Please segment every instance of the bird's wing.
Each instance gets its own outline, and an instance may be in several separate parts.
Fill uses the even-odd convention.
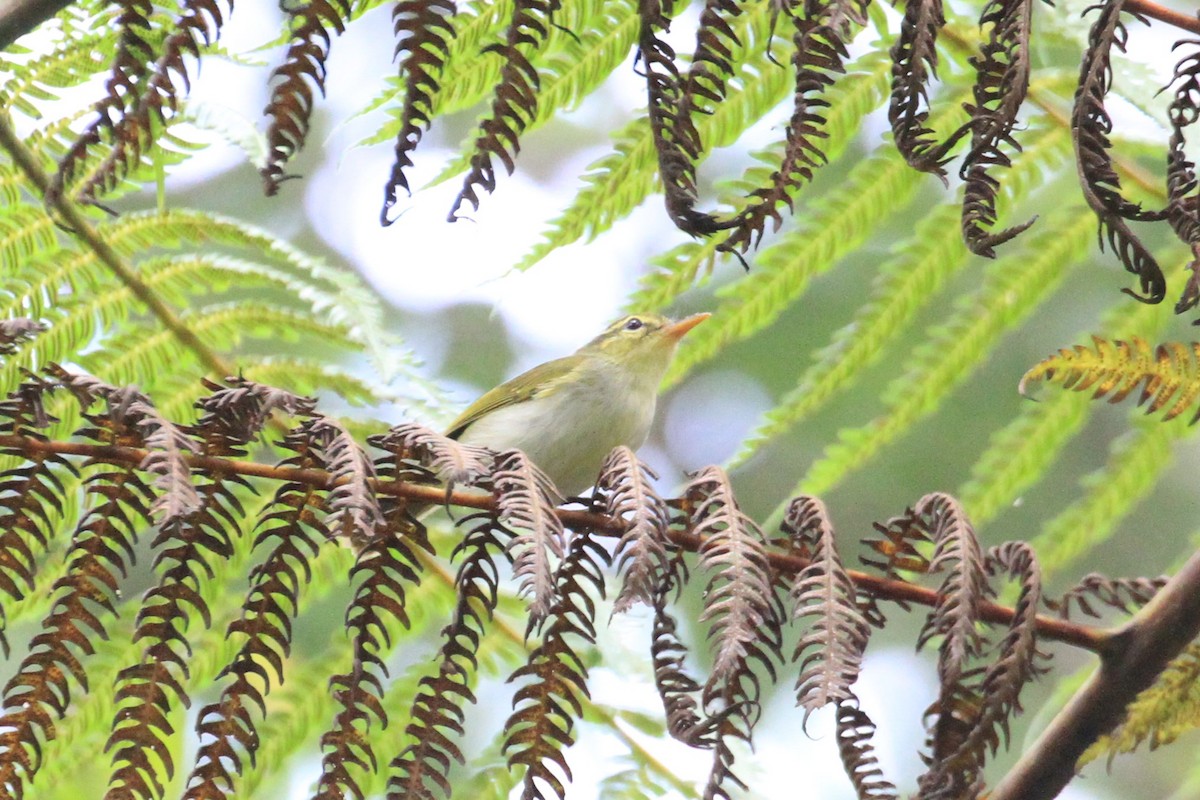
[[[578,355],[571,355],[541,364],[487,392],[470,405],[449,427],[447,434],[449,438],[458,439],[469,426],[492,411],[510,405],[553,394],[562,385],[563,381],[580,366],[583,358]]]

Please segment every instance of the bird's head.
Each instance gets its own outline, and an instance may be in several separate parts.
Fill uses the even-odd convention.
[[[709,317],[709,313],[699,313],[677,321],[655,314],[635,314],[624,317],[614,322],[599,335],[581,349],[580,354],[601,355],[633,371],[661,376],[669,363],[681,338],[690,330]]]

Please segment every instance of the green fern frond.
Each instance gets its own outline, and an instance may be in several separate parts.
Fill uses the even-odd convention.
[[[0,58],[0,71],[10,76],[0,90],[0,108],[19,112],[29,118],[39,120],[44,116],[38,104],[59,100],[60,95],[55,91],[79,85],[108,69],[108,61],[103,55],[105,50],[111,49],[113,37],[111,33],[93,31],[84,35],[66,38],[52,50],[34,59],[21,63],[9,58]]]
[[[972,466],[969,480],[955,493],[977,528],[981,528],[1041,477],[1058,456],[1062,449],[1082,428],[1089,416],[1089,408],[1083,397],[1071,395],[1060,395],[1047,402],[1024,408],[1015,419],[991,437],[988,447]]]
[[[16,268],[9,265],[17,265],[42,253],[58,247],[58,234],[53,221],[41,208],[23,204],[19,204],[11,207],[0,209],[0,263],[6,276]]]
[[[888,385],[883,397],[889,409],[880,417],[861,427],[839,431],[839,443],[828,447],[824,455],[813,464],[791,494],[823,494],[876,454],[881,448],[909,430],[916,421],[934,411],[954,389],[985,361],[985,356],[1007,331],[1019,323],[1055,290],[1072,268],[1081,262],[1094,236],[1094,219],[1078,208],[1053,214],[1038,235],[1030,236],[1024,253],[1012,255],[991,264],[979,290],[957,302],[955,311],[945,322],[937,326],[926,341],[916,347],[902,374]]]
[[[1136,401],[1139,406],[1145,405],[1147,414],[1164,411],[1163,420],[1170,420],[1200,404],[1200,343],[1167,342],[1152,348],[1141,337],[1133,337],[1131,341],[1113,340],[1093,335],[1093,346],[1080,345],[1061,349],[1058,354],[1047,357],[1025,373],[1019,385],[1020,394],[1027,396],[1045,381],[1079,392],[1090,392],[1093,399],[1107,398],[1109,403],[1118,403],[1141,386],[1141,391]],[[1190,422],[1200,419],[1200,409],[1197,409]]]
[[[1081,756],[1080,767],[1106,754],[1111,759],[1118,754],[1132,752],[1148,741],[1150,750],[1173,742],[1181,736],[1200,727],[1200,644],[1192,644],[1169,664],[1150,688],[1142,692],[1127,708],[1121,723],[1115,732],[1100,738]]]
[[[968,263],[968,253],[962,244],[958,221],[961,212],[958,203],[942,205],[918,221],[914,236],[895,248],[896,255],[881,265],[871,299],[856,311],[850,323],[834,334],[831,344],[819,351],[815,363],[808,367],[785,397],[765,415],[763,423],[748,437],[731,461],[731,467],[744,463],[768,442],[788,430],[822,406],[838,392],[844,390],[884,354],[887,343],[896,341],[919,310],[932,301],[951,276]],[[1044,175],[1046,170],[1060,165],[1070,152],[1070,136],[1064,127],[1048,128],[1026,146],[1009,171],[1011,178],[1008,205],[1016,204],[1034,184],[1030,177]]]
[[[1195,429],[1177,419],[1167,423],[1140,423],[1137,429],[1113,440],[1108,459],[1104,466],[1084,477],[1081,482],[1086,491],[1082,496],[1044,524],[1041,532],[1030,542],[1038,552],[1044,575],[1049,577],[1111,536],[1117,526],[1149,493],[1173,461],[1175,442],[1193,434]]]
[[[980,527],[1037,482],[1058,456],[1064,446],[1077,434],[1091,414],[1093,407],[1084,396],[1072,393],[1058,393],[1045,401],[1026,404],[1017,417],[992,437],[987,448],[972,466],[970,478],[956,494],[976,524]],[[1106,314],[1100,328],[1115,337],[1155,336],[1165,324],[1165,319],[1153,306],[1141,305],[1130,308],[1124,304],[1116,304]]]

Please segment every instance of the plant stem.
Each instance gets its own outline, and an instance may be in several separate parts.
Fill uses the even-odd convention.
[[[989,800],[1050,800],[1074,777],[1079,759],[1088,747],[1120,722],[1128,705],[1138,694],[1151,686],[1168,663],[1200,634],[1200,552],[1196,552],[1187,562],[1138,614],[1109,638],[1107,645],[1100,650],[1101,666],[1054,719],[1038,739],[989,795]]]
[[[0,438],[0,448],[10,448],[28,454],[50,453],[88,457],[92,460],[139,465],[150,452],[140,448],[41,439],[4,433]],[[187,455],[186,460],[194,468],[220,475],[237,475],[311,484],[327,488],[338,484],[326,470],[287,467],[207,456]],[[444,487],[428,484],[374,480],[371,484],[374,491],[434,505],[446,504],[488,510],[495,509],[495,500],[490,494],[469,490],[457,490],[447,493]],[[846,570],[854,583],[877,598],[933,607],[938,599],[938,591],[904,581],[853,570]],[[1112,632],[1047,616],[1038,616],[1037,625],[1038,636],[1100,653],[1111,648]],[[604,536],[621,536],[625,530],[624,522],[598,513],[560,508],[557,513],[565,526],[577,528],[590,528]],[[794,575],[809,565],[809,560],[778,551],[768,553],[771,566],[782,573]],[[998,624],[1011,623],[1015,609],[986,601],[981,608],[981,620]],[[705,538],[675,526],[668,533],[673,544],[689,551],[698,552]]]

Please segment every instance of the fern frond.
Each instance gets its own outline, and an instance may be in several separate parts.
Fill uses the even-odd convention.
[[[1100,738],[1079,759],[1082,765],[1107,754],[1110,761],[1118,754],[1132,752],[1148,741],[1151,750],[1172,743],[1181,736],[1200,727],[1200,644],[1192,644],[1169,664],[1151,687],[1145,690],[1128,706],[1121,722],[1115,731]]]
[[[798,643],[792,656],[792,662],[799,662],[800,673],[796,683],[797,702],[805,709],[805,721],[810,713],[831,703],[840,705],[854,698],[851,688],[857,679],[870,632],[869,624],[856,604],[857,590],[845,569],[836,548],[833,527],[823,503],[817,498],[803,496],[791,500],[782,529],[788,535],[791,549],[805,552],[811,564],[796,575],[790,589],[793,619],[811,618],[812,622]]]
[[[581,180],[586,184],[575,196],[570,206],[557,218],[551,222],[544,241],[535,246],[514,268],[521,270],[528,269],[554,250],[582,239],[590,240],[628,214],[655,191],[656,154],[653,139],[644,119],[636,119],[613,135],[614,151],[590,165]],[[705,150],[730,144],[746,129],[787,95],[789,87],[788,76],[771,64],[764,48],[754,48],[737,71],[735,80],[744,91],[733,92],[714,112],[695,121],[697,132]],[[740,24],[765,29],[769,22],[769,13],[761,6],[738,18]],[[739,39],[754,39],[737,27]]]
[[[1109,403],[1119,403],[1140,386],[1137,405],[1145,405],[1147,415],[1162,411],[1164,422],[1197,407],[1190,421],[1193,425],[1200,416],[1200,360],[1200,343],[1169,342],[1157,345],[1152,351],[1149,344],[1138,336],[1127,342],[1092,336],[1093,346],[1077,345],[1044,359],[1025,373],[1019,386],[1020,392],[1027,397],[1043,382],[1057,383],[1068,389],[1080,392],[1091,391],[1093,400],[1107,397]]]
[[[877,728],[870,718],[859,706],[857,698],[850,699],[837,705],[836,726],[839,753],[844,768],[851,781],[860,800],[895,800],[898,796],[895,785],[884,779],[882,770],[875,755],[872,740]]]
[[[617,544],[613,557],[620,573],[624,573],[624,582],[614,604],[614,614],[626,611],[638,602],[653,605],[657,587],[661,585],[669,568],[667,548],[667,529],[670,517],[667,505],[654,489],[651,480],[657,476],[628,448],[623,446],[613,450],[606,459],[597,482],[594,502],[606,515],[625,521],[626,529]]]
[[[1065,212],[1047,220],[1045,228],[1029,238],[1030,256],[1011,256],[990,267],[978,292],[961,299],[953,315],[935,329],[927,343],[917,348],[902,374],[884,392],[889,411],[864,427],[841,431],[838,444],[829,447],[821,459],[814,463],[798,486],[798,493],[825,493],[850,471],[862,465],[885,445],[909,429],[915,421],[932,412],[959,383],[981,364],[981,354],[994,347],[1000,337],[1024,318],[1056,289],[1071,268],[1077,265],[1090,243],[1090,219],[1079,212]]]
[[[610,562],[608,552],[585,530],[572,539],[555,578],[555,602],[548,612],[542,642],[530,656],[526,664],[515,671],[509,680],[531,679],[515,691],[513,702],[514,711],[505,724],[505,741],[501,749],[511,767],[524,766],[522,800],[542,800],[544,786],[548,786],[560,800],[566,799],[562,776],[571,781],[571,773],[563,751],[574,743],[574,724],[583,714],[582,700],[590,696],[587,689],[587,667],[572,640],[585,644],[595,643],[595,595],[603,597],[604,569]]]
[[[1104,466],[1085,476],[1081,482],[1086,491],[1043,525],[1041,531],[1032,541],[1047,575],[1057,571],[1111,536],[1117,526],[1155,486],[1160,476],[1173,462],[1175,442],[1195,432],[1177,420],[1167,424],[1144,425],[1115,440],[1110,447],[1109,457]]]
[[[1168,581],[1167,575],[1154,578],[1124,578],[1112,579],[1098,573],[1090,573],[1056,600],[1047,599],[1045,604],[1065,620],[1072,616],[1072,606],[1076,607],[1080,613],[1093,617],[1102,616],[1094,605],[1098,602],[1103,605],[1130,614],[1144,606]]]
[[[604,0],[599,14],[594,17],[589,16],[579,20],[578,39],[567,37],[560,48],[553,48],[553,36],[543,57],[539,62],[540,90],[537,111],[524,128],[526,135],[538,129],[564,111],[571,110],[600,85],[625,61],[636,40],[639,25],[635,0]],[[450,161],[428,185],[434,186],[463,173],[470,165],[470,152],[465,152]]]
[[[714,648],[714,663],[703,693],[705,706],[717,703],[724,710],[733,709],[750,724],[758,716],[759,679],[749,668],[755,663],[773,676],[781,655],[781,605],[772,585],[761,531],[738,507],[727,477],[719,468],[709,466],[691,478],[685,493],[692,507],[691,530],[705,538],[700,550],[699,570],[707,575],[705,608],[699,619],[713,624],[708,635]]]
[[[276,194],[282,181],[288,178],[283,167],[304,145],[309,129],[309,119],[314,106],[313,86],[323,95],[325,90],[326,64],[331,46],[331,30],[339,35],[344,32],[350,9],[348,0],[308,0],[303,5],[284,7],[289,19],[290,43],[282,64],[274,70],[270,79],[273,84],[271,96],[264,112],[270,121],[267,134],[268,150],[266,163],[260,169],[266,194],[271,197]]]
[[[497,496],[498,519],[505,527],[515,530],[516,534],[506,548],[513,565],[513,574],[519,583],[519,593],[528,600],[531,624],[538,624],[551,610],[554,597],[554,573],[552,560],[562,557],[565,537],[561,521],[553,511],[559,500],[557,491],[549,480],[522,452],[514,450],[497,455],[496,468],[492,478]]]

